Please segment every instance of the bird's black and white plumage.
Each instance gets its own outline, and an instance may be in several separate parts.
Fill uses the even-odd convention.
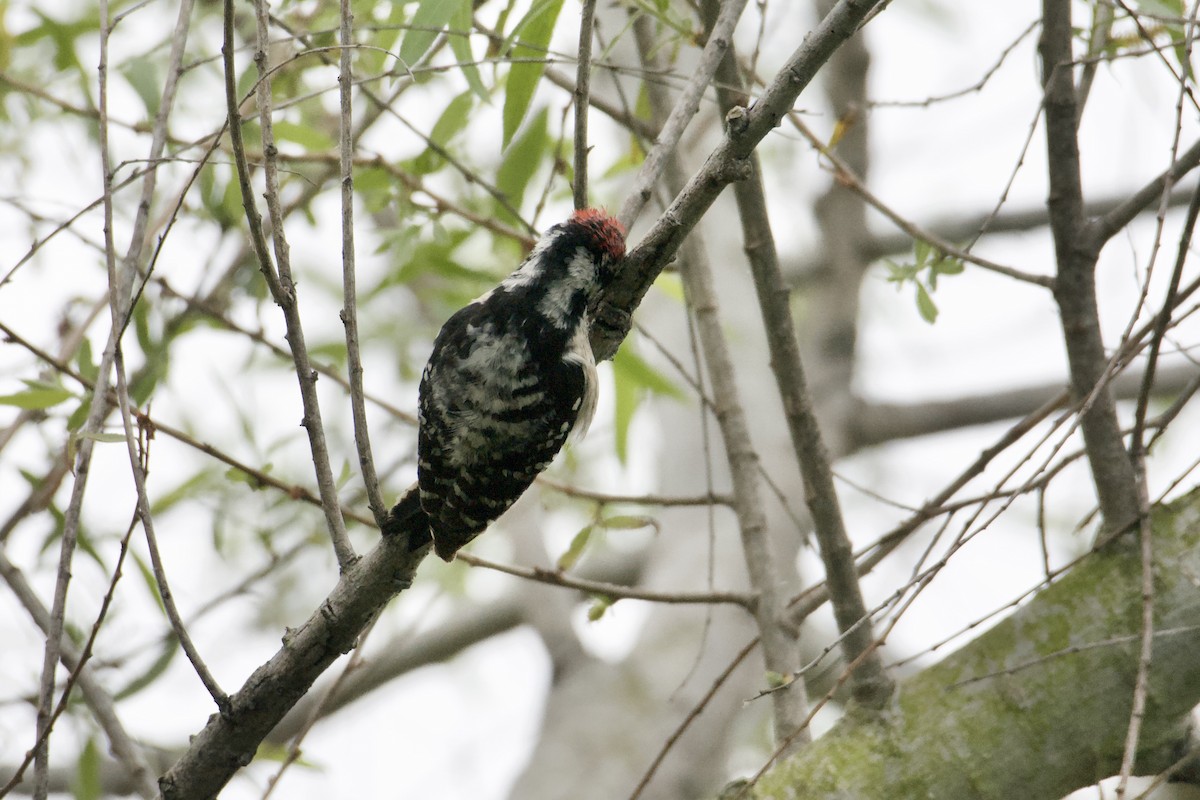
[[[597,391],[595,363],[588,336],[588,308],[611,279],[624,251],[624,229],[602,210],[584,209],[547,231],[517,270],[496,287],[454,314],[441,329],[419,385],[418,479],[420,508],[427,520],[436,553],[446,561],[511,506],[555,456],[572,430],[582,436],[594,411]]]

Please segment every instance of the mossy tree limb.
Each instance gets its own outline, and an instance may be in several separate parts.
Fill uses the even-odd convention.
[[[752,791],[755,798],[822,800],[828,798],[961,800],[1058,798],[1119,771],[1137,667],[1141,568],[1137,547],[1120,541],[1086,559],[998,625],[936,665],[902,683],[891,711],[880,722],[850,715],[805,751],[771,769]],[[1196,492],[1155,512],[1155,638],[1146,717],[1135,767],[1136,774],[1152,774],[1165,769],[1179,757],[1189,712],[1200,700],[1200,493]]]

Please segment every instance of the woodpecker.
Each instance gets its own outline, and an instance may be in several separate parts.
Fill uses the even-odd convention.
[[[593,415],[598,394],[595,362],[589,339],[588,310],[613,277],[625,250],[625,230],[619,222],[600,209],[583,209],[548,230],[518,268],[498,285],[451,316],[437,336],[419,385],[418,490],[409,492],[392,510],[392,520],[408,519],[408,527],[428,525],[436,555],[447,561],[511,506],[550,463],[571,433],[582,437]]]

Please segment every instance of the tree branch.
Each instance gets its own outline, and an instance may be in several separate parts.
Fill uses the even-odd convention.
[[[866,707],[879,710],[888,702],[894,685],[883,665],[877,646],[872,648],[875,636],[858,581],[851,542],[847,533],[833,477],[829,454],[812,406],[791,312],[789,291],[784,282],[771,229],[759,161],[756,154],[749,155],[750,177],[733,185],[746,252],[767,336],[771,367],[783,406],[824,568],[834,614],[843,639],[842,646],[847,664],[867,655],[851,677],[852,696]],[[732,47],[718,70],[718,105],[730,126],[740,124],[748,99]],[[715,18],[714,0],[708,0],[701,6],[707,23]]]
[[[353,19],[349,0],[341,0],[339,37],[341,46],[339,62],[339,167],[341,175],[341,199],[343,290],[343,308],[341,313],[347,349],[347,371],[355,441],[359,465],[369,506],[377,525],[383,526],[388,508],[383,501],[375,468],[367,424],[363,380],[363,370],[358,330],[354,228],[354,212],[352,97],[353,78],[351,58],[353,41]]]
[[[573,192],[575,209],[588,208],[588,113],[590,105],[590,88],[592,41],[596,0],[584,0],[580,20],[576,82],[573,90],[574,106],[574,177]]]
[[[805,39],[750,109],[736,132],[726,131],[723,139],[642,240],[628,254],[616,279],[606,291],[592,326],[591,343],[598,360],[610,359],[630,328],[630,311],[638,306],[658,275],[674,256],[683,241],[728,183],[746,177],[743,161],[780,122],[819,69],[842,43],[855,33],[868,14],[886,0],[841,0]]]
[[[1019,417],[1055,398],[1066,403],[1065,381],[962,396],[943,400],[929,400],[909,404],[881,403],[856,400],[849,435],[851,449],[855,450],[901,439],[922,436]],[[1190,364],[1178,364],[1159,369],[1151,391],[1155,397],[1172,397],[1186,391],[1198,374],[1197,366]],[[1116,400],[1135,400],[1140,393],[1143,374],[1125,371],[1116,376],[1110,384]]]
[[[271,120],[270,71],[267,59],[266,9],[262,0],[255,3],[257,23],[256,59],[259,76],[257,95],[263,144],[265,155],[266,198],[272,225],[276,263],[271,262],[261,217],[257,209],[241,129],[241,120],[235,80],[232,0],[225,0],[223,56],[229,133],[250,235],[258,264],[273,298],[282,311],[299,384],[304,413],[301,423],[307,433],[323,509],[332,545],[342,570],[357,557],[346,534],[324,434],[316,388],[316,374],[310,366],[292,280],[288,245],[283,233],[283,215],[280,204]]]
[[[417,567],[430,550],[428,542],[412,550],[403,531],[385,536],[375,548],[343,572],[334,590],[303,625],[286,633],[280,651],[250,676],[241,689],[229,698],[228,713],[212,716],[203,730],[191,739],[187,751],[159,781],[164,800],[206,800],[216,795],[235,772],[251,760],[260,743],[328,666],[355,646],[360,632],[396,594],[410,587]]]
[[[230,713],[212,718],[161,782],[165,800],[212,797],[250,757],[260,741],[338,655],[352,647],[359,632],[394,595],[407,586],[428,548],[427,544],[411,552],[405,535],[389,535],[371,552],[344,572],[333,593],[301,628],[286,637],[283,649],[253,674],[240,691],[230,697]],[[883,0],[843,0],[808,38],[748,117],[751,122],[735,142],[727,138],[680,196],[633,255],[634,265],[624,267],[620,285],[605,298],[608,310],[625,321],[681,241],[724,184],[740,174],[728,166],[749,154],[774,126],[832,51],[853,33],[864,16]],[[598,355],[610,358],[620,338],[600,333]],[[231,20],[227,20],[226,62],[232,58]],[[239,168],[246,191],[249,187],[243,148]],[[236,119],[236,101],[229,86],[231,116]],[[593,335],[607,328],[604,319],[593,326]],[[638,268],[651,255],[652,269]],[[227,81],[233,81],[233,71],[227,67]],[[255,248],[265,250],[265,243],[255,241]]]
[[[962,798],[1021,797],[1030,800],[1052,800],[1118,771],[1131,704],[1129,680],[1137,668],[1141,607],[1141,560],[1136,548],[1110,548],[1092,555],[1001,623],[941,662],[898,686],[898,714],[882,722],[848,717],[803,752],[772,769],[749,794],[761,798],[789,796],[802,786],[806,800],[852,796],[861,800],[891,800],[901,786],[905,796]],[[1155,667],[1150,676],[1150,703],[1143,725],[1137,757],[1138,772],[1152,773],[1172,765],[1188,713],[1200,699],[1200,662],[1193,656],[1200,646],[1200,623],[1192,580],[1200,570],[1200,492],[1155,513]],[[990,753],[989,758],[962,760],[961,752]],[[1021,698],[1039,698],[1034,711]]]
[[[662,122],[656,141],[640,167],[633,186],[622,205],[618,218],[627,230],[631,230],[634,223],[655,189],[666,168],[668,159],[676,152],[683,133],[697,112],[701,98],[711,83],[716,70],[731,46],[733,33],[747,0],[722,0],[720,14],[712,26],[698,63],[678,97],[667,119]],[[704,213],[702,208],[697,215]]]
[[[714,415],[722,433],[733,489],[733,509],[737,519],[747,571],[758,600],[754,610],[767,670],[781,676],[792,675],[799,660],[799,649],[794,636],[783,624],[785,598],[780,593],[786,573],[777,568],[760,495],[759,457],[753,446],[733,364],[721,323],[711,267],[701,238],[694,235],[682,244],[684,258],[681,273],[687,305],[694,317],[697,336],[711,382]],[[803,681],[796,679],[772,696],[774,707],[774,732],[776,741],[784,742],[801,732],[800,724],[807,714],[807,698]],[[669,191],[677,195],[684,181],[680,156],[675,150],[662,154],[662,176]],[[635,34],[644,64],[653,66],[652,55],[655,45],[646,17],[635,22]],[[649,89],[651,111],[660,115],[669,103],[661,87],[651,85]]]
[[[1072,37],[1070,0],[1043,0],[1043,32],[1038,46],[1042,63],[1050,191],[1048,205],[1058,270],[1054,294],[1060,310],[1073,390],[1076,399],[1089,398],[1081,414],[1080,424],[1102,514],[1109,530],[1123,529],[1138,518],[1137,481],[1133,466],[1124,446],[1108,381],[1108,361],[1099,324],[1094,271],[1099,251],[1094,237],[1088,237],[1084,215],[1076,125],[1076,91],[1072,78]]]

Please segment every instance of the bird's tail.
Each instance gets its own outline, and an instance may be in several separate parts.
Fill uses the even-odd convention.
[[[422,508],[420,502],[419,484],[413,483],[392,509],[382,528],[382,533],[386,536],[394,536],[403,535],[407,537],[409,550],[413,551],[429,544],[432,539],[428,517]]]

